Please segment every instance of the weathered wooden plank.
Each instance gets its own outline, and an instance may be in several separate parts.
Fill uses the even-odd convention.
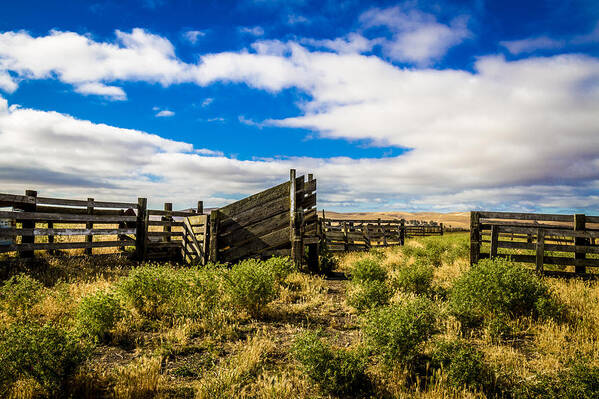
[[[0,194],[0,202],[1,206],[12,206],[12,204],[28,204],[32,205],[36,204],[35,197],[21,195],[7,194]]]
[[[595,231],[578,231],[563,229],[565,230],[555,229],[548,229],[545,233],[545,237],[571,237],[594,238],[599,238],[599,232]],[[507,233],[534,234],[536,233],[538,228],[516,227],[508,227],[500,226],[500,231]]]
[[[503,212],[487,212],[479,211],[479,217],[485,219],[505,219],[528,220],[550,221],[559,222],[572,222],[572,215],[549,214],[527,213]]]
[[[178,232],[166,231],[168,232],[162,231],[148,231],[147,236],[150,237],[178,237],[183,236],[184,233],[179,231]]]
[[[182,211],[162,210],[149,210],[147,211],[150,216],[168,216],[183,217],[187,217],[196,215],[195,211]]]
[[[84,215],[88,214],[87,208],[78,208],[62,207],[50,206],[38,205],[36,209],[37,212],[50,213],[74,214],[77,215]],[[122,210],[112,209],[94,209],[93,215],[123,215]]]
[[[305,197],[301,203],[301,207],[305,209],[311,208],[316,206],[317,200],[316,193],[310,195]]]
[[[289,214],[284,212],[259,222],[239,229],[231,230],[231,228],[219,234],[218,241],[219,248],[223,248],[231,246],[243,245],[247,242],[253,239],[259,239],[259,237],[289,225]]]
[[[540,227],[544,229],[568,229],[569,227],[566,223],[562,224],[556,224],[531,222],[513,221],[498,221],[486,218],[481,218],[479,222],[487,228],[494,226],[509,227],[526,227],[535,228],[535,229]]]
[[[286,226],[285,228],[275,231],[263,236],[258,239],[250,241],[247,245],[233,247],[223,251],[219,252],[219,259],[228,262],[233,262],[239,259],[269,248],[275,248],[289,243],[290,227]]]
[[[0,211],[0,218],[11,218],[19,220],[29,220],[41,222],[50,221],[86,222],[105,223],[117,223],[122,221],[129,222],[136,222],[136,216],[121,216],[99,215],[75,215],[51,213],[35,212],[24,212]]]
[[[36,243],[30,243],[14,245],[17,250],[46,250],[69,249],[91,248],[112,247],[116,247],[128,245],[131,245],[131,242],[127,240],[121,240],[119,241],[105,241],[83,242],[74,242]]]
[[[181,241],[172,241],[170,242],[152,242],[148,243],[147,249],[148,251],[152,250],[168,248],[174,248],[178,249],[181,248]]]
[[[184,221],[185,225],[184,227],[187,229],[187,237],[191,239],[191,246],[194,251],[199,259],[203,259],[202,247],[201,245],[196,238],[196,237],[190,224],[189,219],[186,218]]]
[[[181,227],[185,224],[183,222],[175,221],[170,221],[154,220],[150,220],[147,222],[149,226],[176,226]]]
[[[574,266],[578,265],[583,266],[588,266],[595,267],[599,266],[599,259],[580,259],[548,256],[544,256],[544,264],[558,265],[567,266]],[[504,254],[498,254],[497,257],[500,258],[510,259],[515,262],[522,262],[536,264],[536,255],[530,255],[512,254],[508,255]],[[481,258],[489,258],[489,253],[480,253]]]
[[[331,231],[326,231],[325,234],[326,238],[330,240],[343,240],[345,239],[345,235],[343,232]]]
[[[92,235],[107,235],[130,234],[136,234],[136,228],[99,229],[80,229],[54,228],[50,229],[40,228],[14,229],[3,229],[0,233],[3,235],[7,235],[12,237],[17,236],[46,236],[50,235],[57,236],[69,236]]]
[[[289,188],[290,181],[286,182],[243,199],[220,209],[222,215],[227,217],[250,211],[254,208],[262,205],[267,202],[282,198],[288,198]]]
[[[290,204],[289,203],[289,197],[283,197],[266,203],[259,207],[256,207],[248,211],[235,214],[221,220],[219,227],[221,234],[225,233],[229,233],[233,231],[267,219],[282,213],[288,213]],[[219,216],[224,217],[220,214],[220,209],[219,211]]]
[[[37,197],[36,203],[39,204],[54,205],[71,206],[75,206],[88,207],[88,201],[84,200],[78,200],[62,199],[43,197]],[[121,202],[95,201],[93,201],[92,206],[102,208],[115,208],[124,209],[128,208],[137,209],[138,205],[137,203]]]

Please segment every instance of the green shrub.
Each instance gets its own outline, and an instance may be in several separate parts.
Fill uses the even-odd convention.
[[[325,392],[338,395],[355,395],[364,391],[370,386],[365,371],[367,363],[367,357],[365,352],[359,349],[355,350],[334,350],[324,343],[318,333],[309,331],[298,336],[295,341],[293,351],[295,358],[301,365],[305,373],[318,384]]]
[[[465,386],[480,389],[489,386],[492,377],[490,372],[483,360],[483,354],[474,347],[463,340],[455,341],[437,341],[432,356],[432,362],[434,366],[443,368],[447,375],[448,383],[457,389]]]
[[[98,342],[105,341],[110,331],[123,316],[123,310],[119,301],[113,294],[105,291],[98,291],[84,297],[78,306],[76,316],[76,326],[77,330],[81,335],[89,337]]]
[[[333,270],[337,268],[338,264],[337,258],[330,252],[323,251],[319,257],[319,274],[329,275]]]
[[[435,317],[434,304],[428,299],[421,297],[416,297],[399,304],[374,310],[367,315],[363,329],[367,343],[374,352],[379,355],[387,366],[392,366],[396,361],[409,362],[417,356],[423,344],[428,340],[435,330]]]
[[[381,260],[374,256],[367,256],[356,261],[351,265],[350,276],[353,282],[376,281],[384,281],[387,276],[387,272],[381,265]]]
[[[361,283],[352,283],[348,289],[347,298],[348,304],[360,311],[372,309],[379,306],[388,304],[391,295],[390,291],[384,282],[374,280],[370,281],[365,281]]]
[[[233,304],[240,308],[248,310],[252,315],[256,316],[260,314],[265,305],[275,299],[277,291],[275,275],[264,262],[254,259],[249,259],[234,265],[226,276],[228,284],[227,285]]]
[[[274,256],[264,261],[263,262],[265,267],[270,270],[274,277],[276,282],[279,283],[283,281],[288,275],[295,271],[295,266],[289,257],[274,257]]]
[[[187,293],[188,284],[182,277],[181,273],[166,265],[144,265],[131,270],[128,276],[121,280],[118,285],[118,290],[126,301],[138,311],[141,315],[151,319],[157,319],[163,316],[172,314],[172,305],[179,298]]]
[[[450,293],[450,308],[453,314],[467,327],[479,325],[483,319],[493,317],[498,314],[504,314],[512,317],[526,315],[543,316],[557,313],[557,303],[544,281],[520,265],[502,259],[486,260],[481,261],[457,279]]]
[[[420,295],[428,295],[432,290],[431,284],[433,280],[434,268],[431,266],[426,264],[421,261],[417,261],[410,265],[406,265],[398,269],[398,271],[394,278],[393,285],[398,289],[404,292],[413,293]]]
[[[533,379],[529,379],[526,383],[515,385],[511,396],[515,397],[529,399],[537,398],[572,399],[590,399],[599,397],[599,367],[590,365],[588,359],[583,357],[570,362],[566,366],[555,375],[538,375]]]
[[[0,393],[6,395],[16,381],[26,379],[34,379],[46,392],[47,396],[62,395],[69,379],[75,373],[86,357],[87,353],[72,336],[57,328],[50,325],[39,326],[31,324],[14,324],[0,332]]]
[[[11,317],[25,316],[33,306],[40,301],[43,295],[43,284],[25,274],[19,274],[8,279],[4,284],[0,290],[0,305],[3,311],[7,312]]]
[[[213,311],[223,305],[222,294],[222,277],[224,273],[224,269],[218,266],[208,265],[190,270],[187,274],[189,278],[188,294],[179,297],[179,302],[176,307],[178,314],[183,317],[200,318]]]

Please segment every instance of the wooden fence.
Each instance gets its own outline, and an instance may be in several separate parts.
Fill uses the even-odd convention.
[[[599,237],[599,217],[580,214],[570,215],[472,211],[471,216],[471,224],[470,237],[471,241],[470,256],[470,264],[476,264],[480,259],[502,257],[514,261],[534,264],[537,272],[544,275],[594,277],[593,273],[588,273],[587,267],[599,267],[599,247],[596,242]],[[551,265],[550,270],[545,270],[545,265]]]
[[[316,234],[315,220],[316,210],[316,181],[311,174],[306,182],[304,176],[296,177],[296,171],[291,169],[289,181],[211,212],[210,219],[210,232],[209,257],[212,262],[234,262],[247,257],[290,256],[298,266],[303,263],[304,249],[304,235],[308,241],[312,234]],[[309,247],[310,252],[318,249]],[[315,259],[313,254],[309,259]],[[315,245],[310,241],[309,245]]]
[[[5,244],[0,246],[0,253],[15,253],[21,258],[33,258],[36,251],[42,250],[52,252],[59,250],[83,249],[85,254],[91,255],[95,248],[110,248],[124,251],[127,246],[136,246],[137,228],[140,222],[140,216],[145,212],[145,199],[139,199],[138,203],[95,201],[92,197],[85,200],[79,200],[38,197],[36,191],[27,190],[25,195],[0,194],[0,207],[11,207],[13,210],[0,210],[0,218],[11,226],[0,230],[0,239]],[[75,241],[74,236],[80,238]]]
[[[323,216],[320,220],[322,233],[323,243],[328,251],[334,252],[341,251],[346,251],[367,250],[373,247],[381,246],[400,245],[404,245],[405,239],[411,237],[420,236],[443,235],[443,224],[436,226],[424,226],[406,225],[404,219],[396,219],[386,220],[382,219],[372,220],[351,219],[350,220],[325,218],[323,210]]]

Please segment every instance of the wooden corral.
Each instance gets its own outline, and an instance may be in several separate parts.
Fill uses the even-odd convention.
[[[147,198],[138,198],[138,202],[101,202],[93,199],[79,200],[38,197],[37,192],[28,190],[25,195],[0,194],[0,254],[4,254],[4,259],[34,259],[37,251],[53,252],[64,249],[73,255],[73,250],[82,249],[85,255],[98,255],[96,248],[102,248],[104,253],[125,253],[139,260],[168,260],[204,264],[210,259],[215,262],[235,262],[246,257],[290,256],[298,266],[304,263],[304,249],[308,249],[308,262],[318,262],[318,241],[316,208],[316,180],[309,174],[307,182],[303,176],[295,177],[295,170],[291,170],[289,181],[214,211],[209,215],[203,215],[203,203],[199,200],[197,209],[173,212],[172,203],[164,203],[164,209],[157,210],[147,209]]]
[[[470,259],[471,264],[476,264],[480,259],[502,257],[514,261],[534,264],[537,272],[544,275],[565,276],[596,277],[586,268],[599,266],[599,247],[597,243],[599,236],[599,217],[580,214],[570,215],[472,211],[471,216],[471,227],[470,236],[471,240]],[[553,265],[562,270],[545,270],[545,265]]]
[[[336,219],[326,218],[323,210],[323,216],[320,220],[322,233],[323,243],[328,251],[334,252],[339,251],[346,251],[367,250],[373,247],[381,246],[400,245],[404,245],[405,239],[411,237],[420,236],[443,235],[443,224],[436,226],[422,226],[406,225],[405,219],[394,219],[390,220],[380,219],[375,220],[353,219]]]

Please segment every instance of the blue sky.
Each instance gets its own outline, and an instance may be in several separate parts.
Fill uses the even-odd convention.
[[[29,187],[49,195],[113,199],[147,196],[154,205],[167,200],[182,208],[202,198],[208,206],[218,206],[284,180],[291,166],[319,177],[319,208],[343,211],[511,209],[515,210],[596,213],[599,209],[599,6],[596,1],[458,1],[454,2],[322,1],[187,1],[141,0],[97,2],[14,2],[4,5],[0,19],[0,153],[0,190],[18,193]]]

